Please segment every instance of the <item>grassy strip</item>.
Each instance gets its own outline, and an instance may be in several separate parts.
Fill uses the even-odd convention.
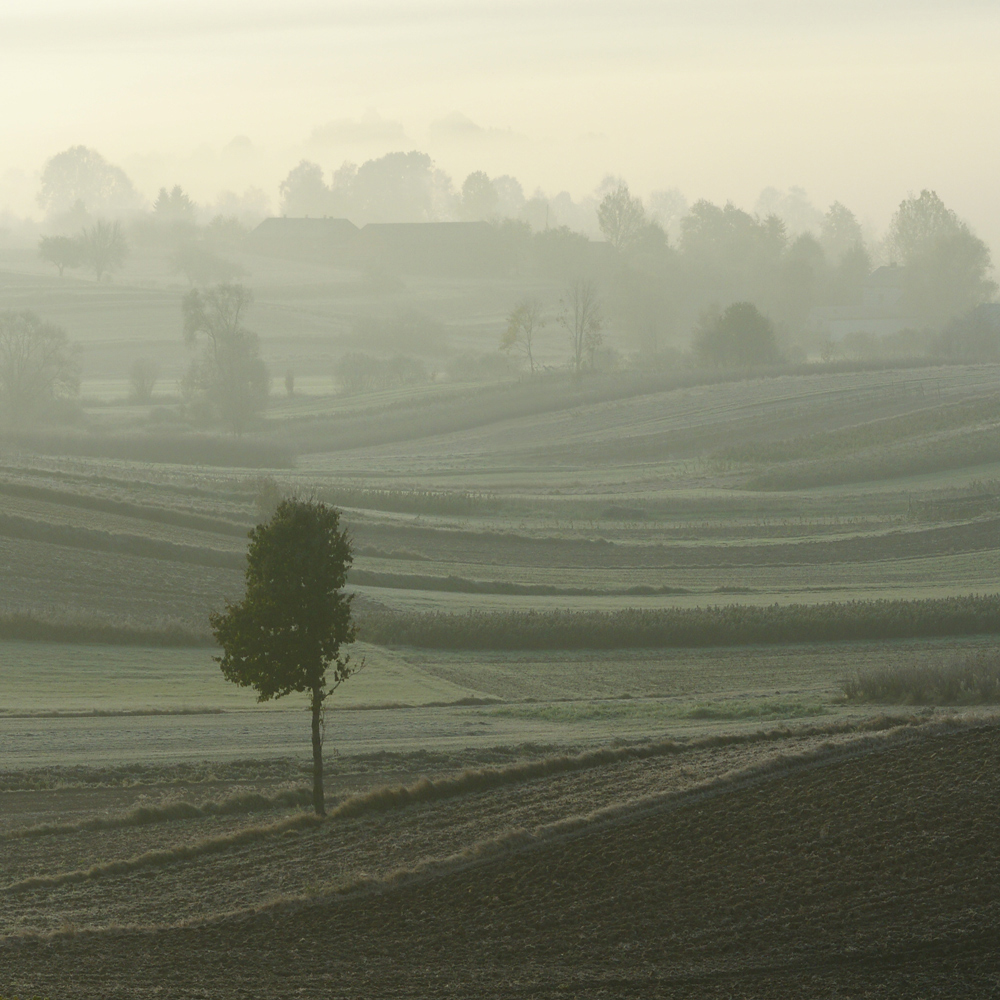
[[[0,494],[52,504],[116,515],[168,525],[245,538],[249,530],[248,524],[174,508],[133,502],[85,492],[53,488],[31,484],[7,482],[0,481]]]
[[[403,612],[368,604],[361,619],[361,637],[369,643],[445,649],[494,650],[669,648],[781,644],[858,640],[882,640],[1000,633],[1000,594],[921,600],[876,600],[808,605],[735,605],[700,608],[625,609],[612,611],[494,611],[472,610],[464,614]]]
[[[8,514],[0,514],[0,535],[11,538],[99,551],[123,553],[128,555],[222,568],[242,569],[245,565],[245,555],[240,552],[176,543],[140,535],[118,534],[99,529],[56,523]]]
[[[996,427],[964,432],[927,441],[905,442],[897,446],[889,446],[838,459],[820,459],[791,463],[750,479],[746,484],[746,489],[766,491],[792,490],[859,482],[878,481],[968,468],[1000,462],[1000,436]]]
[[[71,431],[57,432],[40,432],[23,433],[15,440],[19,446],[39,454],[98,458],[158,464],[172,464],[251,468],[291,468],[295,465],[292,449],[282,444],[208,434],[149,433],[103,434]]]
[[[861,669],[843,682],[844,694],[848,701],[908,705],[960,705],[1000,703],[1000,652],[994,650],[935,665],[911,665],[892,667],[876,667]]]
[[[119,816],[93,818],[72,823],[55,824],[51,823],[22,828],[1,836],[0,840],[15,840],[148,825],[164,822],[216,816],[244,815],[256,812],[295,808],[310,805],[312,801],[312,789],[286,789],[273,796],[265,796],[256,792],[242,792],[217,800],[208,800],[199,804],[179,799],[154,806],[141,806]]]
[[[611,589],[600,589],[580,587],[564,587],[542,584],[521,584],[503,581],[475,580],[452,575],[440,576],[386,573],[352,568],[349,574],[349,583],[360,586],[445,592],[534,596],[626,596],[680,594],[691,594],[689,589],[667,586],[639,585],[627,588]]]
[[[647,720],[701,720],[728,721],[802,718],[828,714],[828,709],[822,704],[768,700],[685,704],[656,700],[637,699],[618,701],[558,703],[540,705],[505,705],[476,713],[488,717],[497,716],[565,723],[600,720],[608,721]]]

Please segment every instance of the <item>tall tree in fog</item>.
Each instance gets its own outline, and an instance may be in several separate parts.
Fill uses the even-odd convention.
[[[839,262],[848,251],[864,243],[861,227],[853,213],[839,202],[834,202],[824,216],[819,240],[825,252],[832,262]]]
[[[471,220],[485,220],[496,216],[499,200],[498,193],[493,183],[485,172],[477,171],[468,176],[462,185],[461,198],[461,212],[464,219]]]
[[[595,352],[602,342],[602,332],[603,320],[601,306],[596,287],[593,281],[586,279],[575,279],[570,285],[562,301],[562,310],[559,317],[559,321],[569,335],[571,344],[571,356],[575,375],[579,376],[583,369],[585,361],[589,359],[592,364]]]
[[[254,688],[260,703],[296,692],[308,693],[310,703],[313,759],[313,803],[317,815],[325,814],[322,750],[322,724],[325,701],[352,672],[349,655],[341,655],[342,647],[355,641],[355,627],[351,619],[352,595],[342,592],[353,557],[346,528],[340,528],[338,511],[320,502],[286,499],[280,502],[269,521],[252,529],[245,573],[246,591],[243,600],[210,617],[210,624],[224,655],[216,658],[226,679],[241,686]]]
[[[0,414],[6,427],[17,434],[25,424],[44,412],[56,399],[73,395],[79,391],[79,365],[70,347],[66,333],[59,327],[44,322],[33,312],[0,311]]]
[[[623,183],[605,195],[598,208],[598,220],[601,231],[607,241],[619,252],[623,252],[636,243],[647,224],[646,215],[640,198],[631,196],[627,185]]]
[[[546,324],[541,302],[533,298],[525,298],[520,301],[508,315],[506,327],[501,339],[500,350],[506,353],[516,350],[523,354],[527,360],[531,374],[535,372],[534,350],[537,333]]]
[[[412,151],[408,153],[396,152],[363,163],[358,169],[352,184],[352,200],[360,217],[365,221],[378,222],[422,222],[432,220],[436,215],[436,204],[445,187],[450,183],[445,176],[435,169],[431,157],[424,153]]]
[[[331,203],[331,192],[324,182],[322,169],[319,165],[303,160],[288,175],[280,185],[281,205],[282,214],[291,217],[321,217],[329,214]]]
[[[93,225],[84,229],[79,236],[83,264],[94,271],[98,283],[105,274],[109,274],[121,268],[129,252],[129,248],[119,221],[108,222],[103,220],[97,220]]]
[[[193,227],[197,220],[197,207],[191,199],[177,184],[168,192],[166,188],[161,188],[153,206],[154,218],[160,223],[173,226]]]
[[[258,336],[243,326],[243,319],[253,300],[252,293],[241,284],[221,284],[211,290],[194,289],[183,298],[184,339],[190,348],[202,343],[202,353],[192,363],[183,381],[183,388],[197,419],[222,423],[239,436],[266,406],[269,390],[269,373],[260,355]]]
[[[918,197],[905,198],[894,215],[887,238],[887,245],[893,255],[905,268],[906,305],[914,319],[929,326],[940,326],[950,318],[962,314],[981,302],[989,301],[998,287],[989,276],[992,266],[990,250],[941,200],[933,191],[923,190]]]
[[[43,169],[38,202],[51,216],[65,213],[79,203],[92,213],[111,215],[119,215],[140,208],[141,200],[130,180],[122,169],[107,162],[98,152],[81,145],[70,148],[50,158]]]

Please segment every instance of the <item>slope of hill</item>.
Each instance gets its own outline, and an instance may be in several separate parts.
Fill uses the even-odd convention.
[[[7,991],[51,996],[376,997],[619,997],[988,996],[1000,980],[1000,851],[1000,731],[994,722],[895,728],[880,735],[760,741],[645,758],[617,756],[490,783],[485,777],[398,799],[383,794],[376,813],[358,801],[356,820],[332,818],[322,828],[299,822],[219,846],[211,855],[187,838],[188,850],[121,864],[96,864],[83,879],[54,877],[8,882],[1,895],[6,912],[71,914],[83,894],[96,914],[123,918],[122,901],[171,897],[166,908],[146,907],[145,929],[61,930],[50,936],[16,935],[0,938],[0,982]],[[177,923],[204,910],[203,886],[220,904],[226,897],[235,902],[252,883],[259,898],[310,880],[300,898],[191,924]],[[113,858],[114,834],[102,849]]]

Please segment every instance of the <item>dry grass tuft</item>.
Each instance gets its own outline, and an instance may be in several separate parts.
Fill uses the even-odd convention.
[[[933,665],[914,665],[886,668],[869,668],[858,671],[843,682],[844,696],[849,701],[907,705],[964,705],[1000,703],[1000,651],[992,650],[967,655],[949,662]]]

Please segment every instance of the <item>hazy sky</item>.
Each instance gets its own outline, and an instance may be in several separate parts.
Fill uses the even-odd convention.
[[[45,158],[72,144],[85,143],[125,167],[146,195],[179,181],[200,199],[256,183],[277,201],[277,182],[305,155],[331,168],[395,149],[425,149],[459,182],[472,169],[516,174],[528,190],[590,192],[607,172],[623,175],[639,193],[676,185],[692,200],[702,196],[752,207],[762,187],[801,185],[821,208],[837,197],[881,227],[906,192],[932,187],[1000,251],[1000,193],[996,179],[1000,148],[1000,3],[971,0],[657,0],[566,0],[434,2],[430,0],[157,0],[0,0],[0,87],[6,98],[0,122],[0,203],[23,210]],[[252,144],[224,147],[239,135]]]

